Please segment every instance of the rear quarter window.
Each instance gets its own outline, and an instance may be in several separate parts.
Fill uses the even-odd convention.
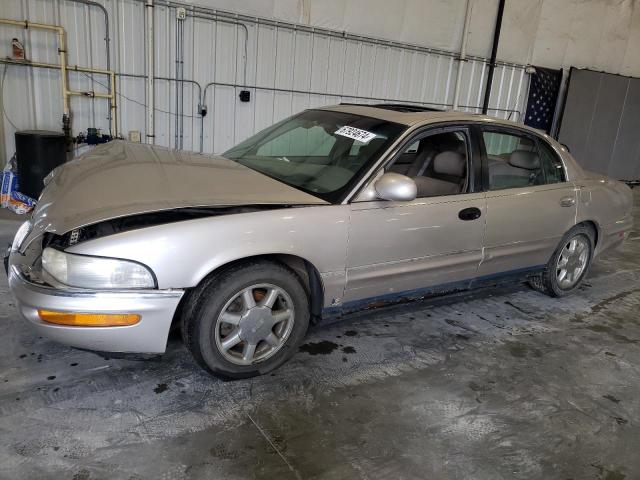
[[[546,181],[547,184],[566,182],[566,177],[563,164],[561,160],[554,150],[545,142],[541,140],[539,143],[540,145],[540,154],[542,166],[545,173]]]

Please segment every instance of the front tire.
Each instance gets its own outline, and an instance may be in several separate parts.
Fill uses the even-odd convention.
[[[584,225],[577,225],[564,236],[542,273],[529,279],[529,283],[535,289],[553,297],[564,296],[579,286],[590,268],[593,256],[594,246],[594,233],[592,229]]]
[[[269,261],[252,261],[234,266],[204,280],[192,293],[186,306],[182,322],[182,331],[184,343],[199,364],[217,376],[227,379],[247,378],[268,373],[281,365],[293,355],[305,336],[309,323],[309,301],[307,293],[295,273],[281,264]]]

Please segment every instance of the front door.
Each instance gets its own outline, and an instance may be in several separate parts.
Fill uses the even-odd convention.
[[[485,254],[479,269],[479,276],[483,277],[501,273],[524,271],[533,268],[540,268],[547,263],[564,234],[575,225],[576,213],[576,190],[572,182],[567,182],[562,162],[551,146],[541,138],[520,130],[491,127],[483,130],[482,135],[485,152],[485,169],[488,186],[485,243]]]
[[[474,148],[472,148],[470,131],[464,127],[449,128],[420,132],[410,139],[385,169],[413,177],[418,187],[418,198],[408,202],[395,202],[372,200],[352,203],[347,258],[347,280],[344,298],[345,307],[352,305],[362,306],[363,301],[372,302],[406,296],[420,296],[424,292],[464,288],[476,274],[481,259],[486,208],[484,192],[476,192],[473,175]]]

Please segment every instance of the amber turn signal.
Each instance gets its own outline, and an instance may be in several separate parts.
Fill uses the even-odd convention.
[[[140,315],[134,314],[100,314],[82,313],[60,312],[38,309],[38,314],[41,320],[48,323],[62,325],[72,326],[95,327],[129,326],[137,324],[140,320]]]

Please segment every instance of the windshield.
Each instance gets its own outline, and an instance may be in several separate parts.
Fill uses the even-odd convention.
[[[308,110],[274,125],[251,137],[224,153],[223,156],[289,185],[333,203],[340,202],[376,158],[389,147],[406,127],[378,119],[340,112],[317,110]]]

